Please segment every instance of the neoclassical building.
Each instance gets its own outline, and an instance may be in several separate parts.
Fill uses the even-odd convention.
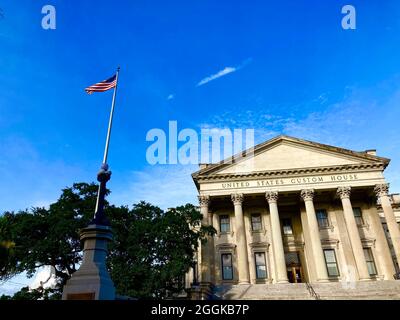
[[[353,151],[286,136],[278,136],[255,147],[251,156],[236,155],[228,162],[201,166],[192,176],[198,190],[200,206],[204,224],[212,225],[218,232],[199,249],[197,260],[198,264],[191,276],[205,287],[230,287],[238,285],[271,285],[285,283],[302,283],[313,284],[335,282],[374,282],[394,279],[399,270],[400,252],[400,196],[389,194],[389,185],[383,174],[390,160],[376,155],[376,150]]]

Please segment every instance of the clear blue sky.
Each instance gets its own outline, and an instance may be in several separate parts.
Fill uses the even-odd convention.
[[[379,154],[393,159],[386,175],[392,186],[392,192],[400,192],[399,116],[400,88],[400,1],[349,1],[357,10],[357,30],[343,30],[341,26],[341,9],[348,1],[79,1],[4,0],[0,5],[5,16],[0,21],[0,211],[24,209],[33,205],[46,205],[57,199],[61,188],[78,181],[94,181],[101,161],[112,92],[88,95],[83,91],[86,86],[111,76],[117,65],[121,66],[120,85],[109,159],[113,175],[109,185],[113,192],[109,200],[117,204],[131,204],[141,199],[166,207],[195,200],[196,191],[189,175],[197,166],[149,166],[144,155],[150,143],[145,141],[147,131],[153,128],[167,128],[169,120],[177,120],[179,129],[188,128],[199,130],[203,127],[255,128],[256,143],[281,133],[357,150],[376,148]],[[41,26],[41,7],[47,4],[53,4],[57,11],[57,30],[44,30]],[[203,79],[228,67],[237,70],[200,86],[195,86]]]

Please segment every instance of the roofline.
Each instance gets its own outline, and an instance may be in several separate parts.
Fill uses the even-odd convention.
[[[212,164],[209,166],[192,173],[192,177],[197,187],[198,187],[197,178],[200,175],[208,173],[213,171],[221,167],[231,165],[235,163],[237,159],[241,160],[245,159],[246,155],[252,151],[256,154],[256,152],[260,150],[267,145],[271,145],[277,142],[282,141],[288,141],[305,144],[315,147],[319,147],[330,151],[343,153],[351,156],[358,157],[373,161],[379,161],[383,163],[385,169],[390,161],[390,159],[378,156],[368,154],[365,152],[355,151],[348,149],[342,148],[320,143],[298,138],[286,135],[279,135],[250,148],[242,151],[215,164]]]

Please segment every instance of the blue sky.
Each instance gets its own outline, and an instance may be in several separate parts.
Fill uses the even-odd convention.
[[[189,176],[198,166],[165,165],[151,166],[146,163],[146,133],[153,128],[167,129],[169,120],[178,120],[178,129],[189,128],[199,130],[203,127],[254,129],[257,143],[281,133],[356,150],[377,148],[378,154],[393,159],[385,177],[392,183],[392,192],[400,192],[400,140],[398,131],[400,92],[400,3],[395,1],[170,1],[58,1],[5,0],[0,3],[4,16],[0,21],[0,212],[48,204],[57,199],[62,188],[78,181],[93,181],[101,163],[112,92],[88,95],[83,91],[86,86],[111,76],[117,65],[121,66],[119,89],[109,160],[113,175],[109,185],[112,190],[110,201],[117,204],[130,204],[143,199],[165,207],[195,201],[196,190]],[[57,11],[57,30],[45,30],[41,28],[42,5],[53,4]],[[342,6],[349,3],[355,6],[357,15],[357,30],[342,30]],[[225,70],[227,74],[199,86],[200,81]]]
[[[378,154],[393,159],[385,175],[392,184],[392,192],[400,192],[399,118],[400,88],[400,3],[396,1],[169,1],[52,1],[5,0],[0,3],[4,15],[0,22],[0,212],[44,205],[56,200],[62,188],[78,181],[93,181],[101,162],[111,97],[111,92],[89,95],[84,92],[85,87],[112,75],[117,65],[121,66],[119,89],[109,160],[113,176],[108,186],[113,190],[109,200],[116,204],[131,204],[143,199],[164,207],[196,201],[196,190],[189,176],[198,166],[166,165],[150,166],[146,161],[146,133],[153,128],[167,129],[169,120],[178,120],[178,129],[189,128],[199,130],[205,127],[255,129],[256,144],[281,133],[356,150],[377,148]],[[357,15],[357,30],[343,30],[341,26],[341,7],[349,3],[355,6]],[[54,5],[57,11],[57,30],[44,30],[41,26],[41,8],[47,4]],[[22,276],[2,286],[2,292],[11,292],[27,280]],[[199,85],[206,78],[212,81]]]

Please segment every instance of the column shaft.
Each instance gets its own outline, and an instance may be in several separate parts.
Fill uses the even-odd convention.
[[[380,184],[375,187],[375,191],[378,198],[379,197],[389,231],[396,257],[399,268],[400,266],[400,230],[394,214],[393,209],[391,205],[388,193],[389,189],[389,184]]]
[[[358,229],[354,215],[353,210],[350,199],[351,187],[339,187],[337,193],[341,199],[345,221],[352,248],[358,271],[360,280],[366,280],[370,279],[370,278],[365,258],[363,248]]]
[[[272,242],[275,263],[276,277],[276,283],[287,283],[288,281],[286,266],[282,236],[279,216],[277,203],[278,197],[278,192],[266,192],[266,198],[268,202],[270,215]]]
[[[370,207],[369,211],[371,222],[372,227],[374,231],[376,238],[376,249],[375,251],[377,255],[376,259],[380,265],[382,274],[383,274],[385,280],[393,280],[393,275],[395,274],[395,270],[394,263],[382,224],[379,215],[375,206],[371,208]]]
[[[306,190],[301,190],[301,196],[304,201],[305,205],[308,225],[309,227],[311,242],[310,244],[312,249],[314,260],[316,273],[317,277],[317,281],[328,281],[328,277],[326,265],[321,242],[318,223],[317,221],[316,214],[313,202],[314,190],[310,189]]]
[[[244,219],[242,207],[243,198],[243,194],[232,194],[231,197],[234,204],[235,221],[236,229],[237,255],[238,268],[239,280],[239,284],[250,284],[249,268],[248,257],[246,236],[246,232],[244,224]]]

